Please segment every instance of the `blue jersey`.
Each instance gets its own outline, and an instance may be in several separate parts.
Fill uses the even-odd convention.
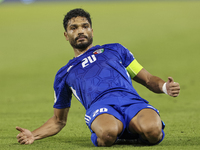
[[[102,97],[109,93],[116,92],[122,92],[127,94],[131,94],[133,99],[139,100],[143,100],[138,94],[134,88],[133,88],[131,79],[126,69],[127,66],[135,59],[131,52],[120,44],[107,44],[102,46],[98,45],[93,47],[81,55],[69,61],[68,64],[61,68],[56,75],[54,83],[55,99],[54,108],[62,109],[63,108],[70,107],[71,104],[72,92],[76,98],[82,103],[86,110],[94,103],[101,100]]]

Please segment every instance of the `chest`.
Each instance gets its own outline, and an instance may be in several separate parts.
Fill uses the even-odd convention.
[[[105,50],[104,52],[100,53],[96,53],[95,51],[87,54],[88,55],[83,55],[81,59],[78,60],[80,61],[75,63],[77,64],[73,64],[73,66],[69,72],[68,80],[69,84],[70,84],[81,81],[82,82],[88,82],[88,80],[96,82],[98,80],[102,80],[103,78],[110,77],[114,77],[116,73],[116,70],[120,70],[123,66],[121,63],[121,60],[119,55],[118,54],[111,51]]]

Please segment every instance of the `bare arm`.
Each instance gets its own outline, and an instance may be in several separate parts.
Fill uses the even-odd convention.
[[[31,132],[31,131],[28,130],[23,128],[17,127],[16,128],[16,129],[21,132],[17,135],[18,142],[21,144],[31,144],[35,141],[33,140],[37,140],[51,136],[56,134],[66,125],[68,112],[69,112],[69,108],[61,109],[56,109],[55,107],[54,111],[54,115],[45,123],[40,127]]]
[[[149,89],[150,90],[156,93],[163,93],[162,88],[162,87],[165,82],[165,81],[158,77],[151,75],[148,71],[143,68],[133,79],[135,81],[143,85]]]
[[[145,86],[150,90],[156,93],[163,93],[163,92],[162,88],[164,83],[166,82],[160,78],[156,76],[151,75],[148,71],[143,68],[133,79],[134,80],[139,83]],[[166,83],[167,92],[170,96],[177,97],[179,95],[180,89],[179,83],[174,82],[172,77],[168,77],[168,81]]]

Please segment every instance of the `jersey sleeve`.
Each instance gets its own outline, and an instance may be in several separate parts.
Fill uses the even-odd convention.
[[[134,57],[132,53],[126,48],[123,46],[119,44],[118,46],[120,50],[122,59],[122,63],[128,72],[131,78],[134,78],[141,70],[143,68],[137,61]]]
[[[120,44],[118,44],[118,51],[121,57],[122,64],[125,68],[135,59],[132,53],[125,47]]]
[[[72,91],[71,90],[67,84],[66,85],[65,78],[59,77],[59,75],[56,75],[54,83],[54,103],[53,107],[59,109],[61,109],[66,108],[71,106]]]

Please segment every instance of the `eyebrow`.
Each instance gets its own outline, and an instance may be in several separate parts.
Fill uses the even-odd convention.
[[[79,26],[78,24],[72,24],[68,26],[71,27],[75,26],[75,27]],[[83,23],[81,24],[80,25],[81,26],[88,25],[90,24],[88,23]]]

